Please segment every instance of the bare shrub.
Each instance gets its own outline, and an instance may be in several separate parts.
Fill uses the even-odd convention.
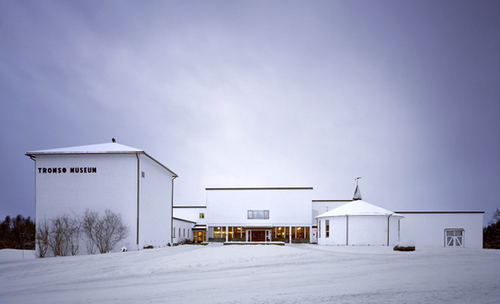
[[[96,229],[97,223],[99,219],[99,214],[95,211],[91,211],[87,209],[85,212],[83,217],[81,221],[82,237],[85,243],[88,254],[95,254],[97,250],[96,239]]]
[[[65,214],[52,219],[51,220],[50,231],[48,240],[49,246],[54,256],[58,256],[77,255],[79,251],[80,233],[80,224],[79,220],[71,218],[69,215]]]
[[[66,230],[64,217],[67,217],[67,215],[60,215],[55,218],[51,219],[50,231],[49,238],[49,246],[54,256],[65,256],[69,254],[70,248],[66,238]]]
[[[120,214],[116,214],[111,211],[107,209],[103,218],[100,218],[98,225],[98,231],[97,246],[99,249],[100,253],[105,253],[111,251],[116,244],[120,241],[124,239],[128,236],[129,230],[123,223]]]
[[[129,233],[129,228],[124,225],[122,221],[121,215],[114,213],[107,208],[103,217],[99,216],[97,212],[88,210],[86,211],[82,221],[82,229],[86,239],[87,249],[89,253],[95,253],[95,248],[97,248],[100,253],[106,253],[111,251],[118,242],[126,238]]]
[[[80,220],[71,218],[68,216],[63,217],[65,232],[64,230],[64,235],[67,243],[70,250],[71,255],[77,255],[79,252],[80,236],[81,232],[80,225]]]
[[[49,223],[50,222],[45,219],[40,221],[39,221],[36,228],[36,243],[38,246],[36,253],[37,257],[41,258],[45,257],[49,248],[49,243],[50,227]]]

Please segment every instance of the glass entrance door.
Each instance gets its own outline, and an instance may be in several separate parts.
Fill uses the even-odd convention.
[[[247,230],[247,242],[263,242],[270,241],[271,239],[271,230]]]
[[[203,242],[205,239],[205,235],[206,231],[195,230],[193,234],[194,236],[194,242],[199,243]]]

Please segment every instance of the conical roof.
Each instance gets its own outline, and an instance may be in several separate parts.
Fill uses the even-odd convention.
[[[353,200],[352,202],[348,203],[317,216],[316,218],[328,217],[341,216],[356,216],[371,215],[390,216],[388,215],[399,217],[403,218],[403,216],[393,212],[385,209],[366,202],[361,200]]]

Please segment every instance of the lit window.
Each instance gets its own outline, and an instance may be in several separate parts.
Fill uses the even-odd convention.
[[[204,218],[204,213],[199,213],[199,218],[202,219]]]

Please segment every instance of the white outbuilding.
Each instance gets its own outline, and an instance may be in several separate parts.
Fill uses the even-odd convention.
[[[396,244],[399,240],[399,234],[400,220],[403,216],[361,200],[360,196],[355,195],[354,200],[341,206],[317,216],[318,236],[318,245],[343,245],[347,246],[354,245],[383,246],[388,246]],[[359,193],[358,188],[355,193]]]

